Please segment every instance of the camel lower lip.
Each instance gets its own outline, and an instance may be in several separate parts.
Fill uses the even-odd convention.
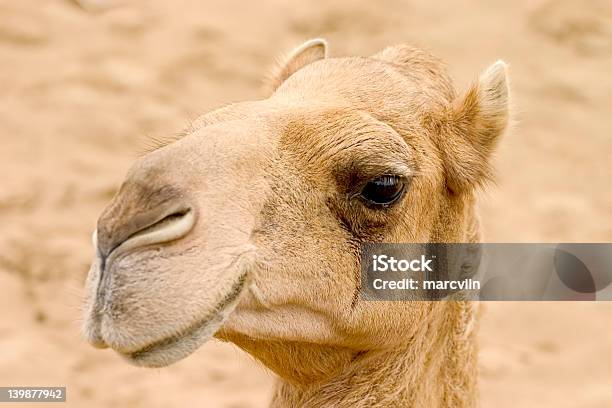
[[[246,282],[246,274],[243,274],[236,282],[230,291],[211,313],[187,329],[175,335],[158,340],[136,351],[127,353],[120,352],[120,354],[134,364],[149,367],[162,367],[173,363],[187,356],[193,352],[216,332],[227,316],[232,311],[235,304],[235,300],[239,297]]]

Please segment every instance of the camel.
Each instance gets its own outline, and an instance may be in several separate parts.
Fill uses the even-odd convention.
[[[162,368],[187,356],[212,337],[233,343],[250,354],[279,376],[271,407],[474,407],[477,403],[477,303],[465,301],[365,301],[360,295],[359,253],[363,242],[478,242],[481,236],[475,202],[479,191],[492,178],[491,156],[508,123],[508,87],[506,63],[498,61],[485,70],[465,93],[456,92],[440,59],[409,45],[391,46],[370,57],[329,58],[327,41],[316,39],[302,44],[287,56],[270,77],[267,99],[232,104],[200,116],[181,137],[137,159],[109,206],[101,213],[93,239],[96,252],[86,283],[84,334],[95,347],[110,347],[132,364]]]

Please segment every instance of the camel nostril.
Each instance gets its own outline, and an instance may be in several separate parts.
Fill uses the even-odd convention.
[[[193,213],[191,209],[184,209],[169,214],[150,225],[134,233],[125,240],[128,241],[145,236],[149,236],[149,240],[155,240],[155,242],[164,242],[177,239],[189,231],[184,228],[191,228],[192,224]]]
[[[188,207],[182,207],[177,209],[170,209],[164,212],[157,212],[139,216],[136,220],[132,220],[116,230],[114,234],[104,234],[107,238],[104,242],[100,242],[100,233],[98,229],[94,238],[97,238],[97,248],[104,261],[111,253],[122,252],[132,248],[155,244],[163,243],[175,240],[187,235],[194,225],[196,220],[195,211]]]
[[[164,217],[158,221],[130,235],[125,241],[121,243],[117,249],[122,249],[122,251],[136,247],[167,242],[175,240],[184,236],[191,230],[195,222],[195,216],[193,211],[189,209],[172,213]]]

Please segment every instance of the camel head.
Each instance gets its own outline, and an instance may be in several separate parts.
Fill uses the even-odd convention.
[[[282,376],[299,379],[327,375],[357,351],[391,347],[406,340],[429,317],[435,302],[367,302],[360,298],[360,245],[365,242],[466,242],[478,240],[478,228],[474,210],[474,192],[491,177],[491,154],[508,121],[506,65],[500,61],[488,68],[466,92],[457,95],[440,61],[426,53],[410,46],[392,46],[370,57],[328,58],[326,42],[312,39],[293,51],[278,68],[270,81],[270,96],[262,100],[233,104],[201,116],[180,138],[140,158],[129,171],[116,196],[100,216],[94,238],[96,253],[86,284],[86,338],[96,346],[110,347],[135,365],[163,367],[188,355],[213,336],[237,343]]]

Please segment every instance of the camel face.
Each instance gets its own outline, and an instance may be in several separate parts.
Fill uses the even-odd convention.
[[[277,370],[261,350],[260,343],[275,344],[281,349],[295,343],[355,349],[382,347],[406,341],[435,306],[426,302],[363,302],[359,297],[360,244],[366,242],[448,242],[474,240],[473,190],[489,176],[489,154],[506,123],[505,65],[495,64],[464,97],[457,97],[438,60],[410,47],[392,47],[370,58],[327,59],[323,42],[310,42],[297,49],[272,79],[274,93],[266,100],[236,104],[202,116],[185,137],[155,151],[135,163],[114,199],[100,217],[94,240],[97,252],[88,277],[85,334],[94,345],[111,347],[133,363],[146,366],[165,366],[191,353],[212,336],[234,341]]]

